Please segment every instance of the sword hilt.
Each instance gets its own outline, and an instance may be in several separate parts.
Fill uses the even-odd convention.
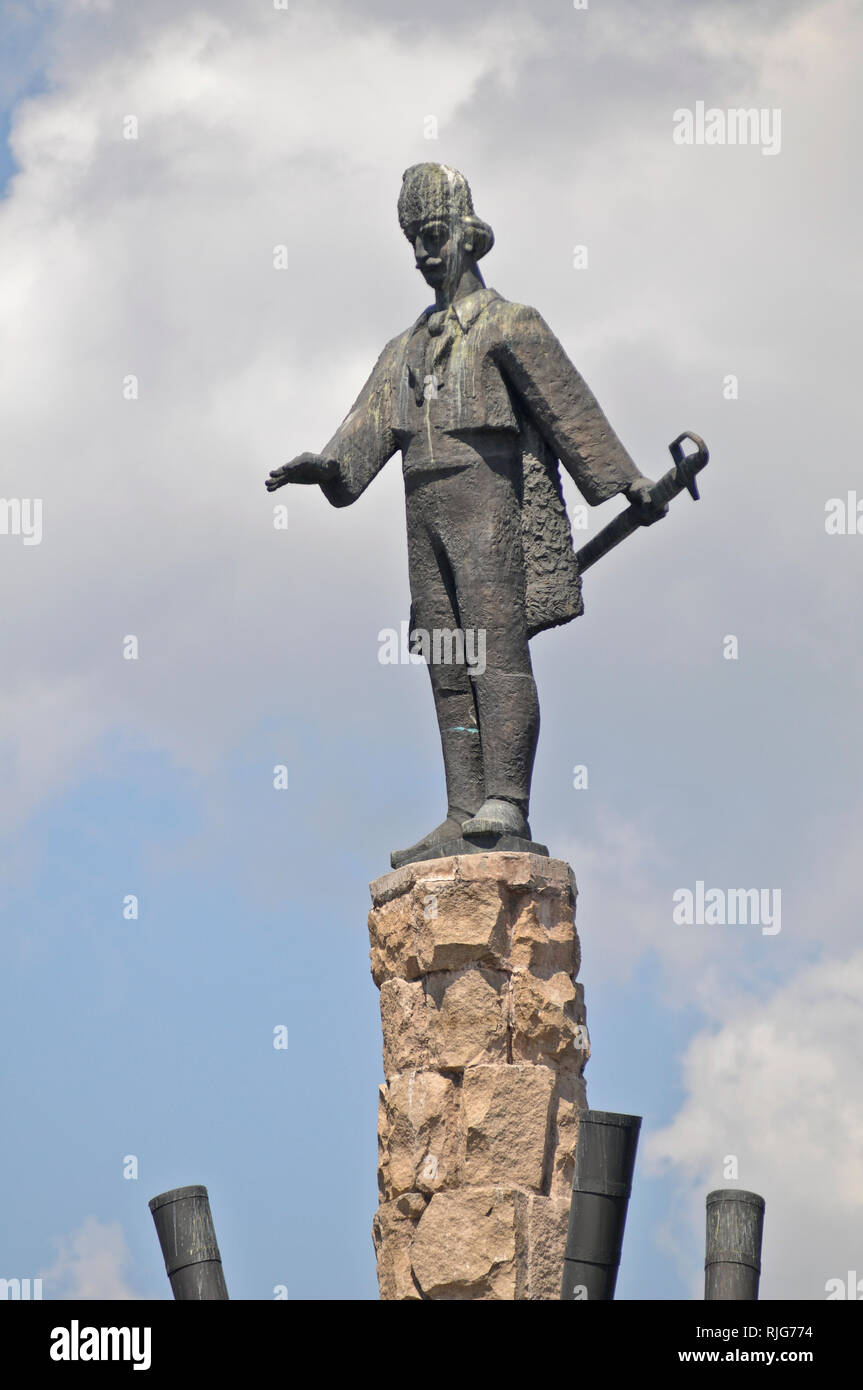
[[[696,501],[700,498],[694,476],[706,466],[709,459],[709,452],[703,440],[693,432],[682,432],[668,447],[675,465],[651,488],[650,495],[653,504],[660,507],[668,503],[683,490],[687,490]],[[644,524],[642,509],[632,504],[576,552],[579,573],[583,573],[605,554]],[[694,452],[686,453],[682,445],[687,439],[697,446]]]
[[[694,476],[704,468],[709,460],[709,452],[703,440],[692,432],[682,432],[668,447],[675,465],[675,479],[678,485],[676,491],[685,489],[689,491],[694,500],[699,500],[699,492]],[[684,452],[683,443],[686,439],[696,445],[695,452],[688,454]]]

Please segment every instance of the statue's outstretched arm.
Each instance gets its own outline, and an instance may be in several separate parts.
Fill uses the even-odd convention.
[[[305,453],[270,473],[266,482],[267,490],[273,491],[287,483],[318,483],[332,505],[339,507],[348,505],[357,499],[396,450],[398,446],[392,427],[391,388],[392,342],[384,349],[349,413],[329,442],[319,454]]]

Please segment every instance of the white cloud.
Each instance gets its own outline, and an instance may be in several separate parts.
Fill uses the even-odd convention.
[[[58,1240],[58,1253],[54,1263],[39,1276],[43,1281],[43,1296],[48,1299],[67,1300],[132,1300],[140,1298],[127,1280],[127,1268],[130,1257],[123,1230],[118,1222],[104,1223],[91,1216],[72,1232]]]
[[[863,1265],[860,1233],[863,1216],[863,1113],[860,1106],[860,1076],[863,1069],[863,951],[802,970],[766,998],[742,1000],[728,1010],[723,1023],[696,1036],[687,1048],[682,1070],[686,1098],[670,1126],[645,1138],[642,1158],[656,1171],[674,1171],[687,1194],[694,1227],[703,1241],[703,1203],[707,1190],[736,1185],[723,1179],[722,1162],[728,1154],[739,1158],[738,1186],[760,1193],[766,1201],[762,1296],[769,1298],[824,1298],[826,1281]]]

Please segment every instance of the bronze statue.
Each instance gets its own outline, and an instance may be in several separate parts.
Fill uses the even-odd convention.
[[[287,483],[318,483],[334,507],[354,502],[397,449],[403,453],[413,634],[427,657],[442,746],[447,792],[446,819],[409,849],[392,853],[392,867],[444,853],[468,852],[489,847],[546,849],[532,843],[528,818],[531,778],[539,725],[539,709],[528,644],[535,633],[568,621],[582,612],[580,568],[561,491],[558,460],[568,469],[585,501],[594,506],[623,492],[631,504],[624,530],[650,524],[666,513],[668,498],[692,481],[678,460],[678,472],[655,485],[640,472],[609,425],[597,401],[536,309],[507,301],[485,284],[477,263],[493,247],[493,229],[475,215],[469,185],[461,173],[444,165],[423,163],[405,171],[398,207],[399,222],[414,252],[416,264],[436,299],[409,329],[387,344],[349,414],[320,454],[305,453],[270,473],[266,486],[271,492]],[[471,667],[464,659],[465,642],[457,646],[458,660],[435,660],[422,645],[424,634],[483,633],[484,661]]]

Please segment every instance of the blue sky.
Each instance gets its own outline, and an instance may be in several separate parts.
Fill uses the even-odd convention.
[[[2,46],[0,53],[0,191],[5,189],[17,166],[9,145],[11,123],[17,104],[42,90],[46,79],[46,50],[52,35],[51,7],[46,5],[10,4],[5,7],[0,23]]]
[[[4,451],[2,496],[44,498],[43,543],[0,535],[3,580],[0,791],[1,1004],[10,1044],[0,1094],[7,1130],[0,1180],[19,1196],[4,1229],[1,1276],[45,1278],[45,1296],[169,1297],[146,1201],[171,1186],[207,1184],[232,1297],[375,1299],[376,1089],[382,1079],[377,995],[368,970],[368,884],[441,813],[442,781],[426,672],[378,663],[378,632],[408,617],[402,484],[395,459],[355,507],[335,512],[313,488],[290,493],[288,532],[275,532],[263,479],[271,467],[331,437],[386,340],[413,320],[426,301],[394,216],[402,169],[428,157],[462,168],[498,240],[483,269],[501,294],[538,306],[581,369],[643,472],[659,477],[678,431],[696,428],[712,447],[699,505],[680,497],[667,521],[630,541],[585,577],[585,617],[533,643],[543,721],[531,809],[534,834],[574,866],[592,1056],[586,1072],[590,1105],[645,1116],[618,1296],[697,1298],[703,1260],[703,1201],[736,1154],[742,1183],[767,1197],[764,1295],[821,1298],[826,1280],[859,1266],[863,980],[857,899],[860,817],[859,536],[825,533],[825,503],[857,486],[853,236],[857,10],[849,3],[639,5],[438,7],[430,24],[395,3],[293,5],[287,17],[250,4],[179,5],[19,7],[1,89],[20,171],[0,207]],[[697,102],[782,109],[782,151],[674,146],[672,111]],[[782,890],[782,930],[674,924],[672,894],[697,883]],[[589,270],[573,270],[573,245],[589,245]],[[123,141],[122,119],[139,116],[139,140]],[[572,788],[574,764],[588,764],[589,789]],[[288,272],[273,271],[276,244],[289,246]],[[122,660],[125,635],[139,637],[139,660]],[[271,1046],[276,1025],[288,1026],[288,1051]],[[139,399],[122,398],[127,374],[139,377]],[[275,765],[288,766],[288,790],[273,789]],[[123,919],[126,895],[139,897],[138,920]],[[738,637],[738,660],[723,659],[726,635]],[[590,512],[590,535],[616,508]]]

